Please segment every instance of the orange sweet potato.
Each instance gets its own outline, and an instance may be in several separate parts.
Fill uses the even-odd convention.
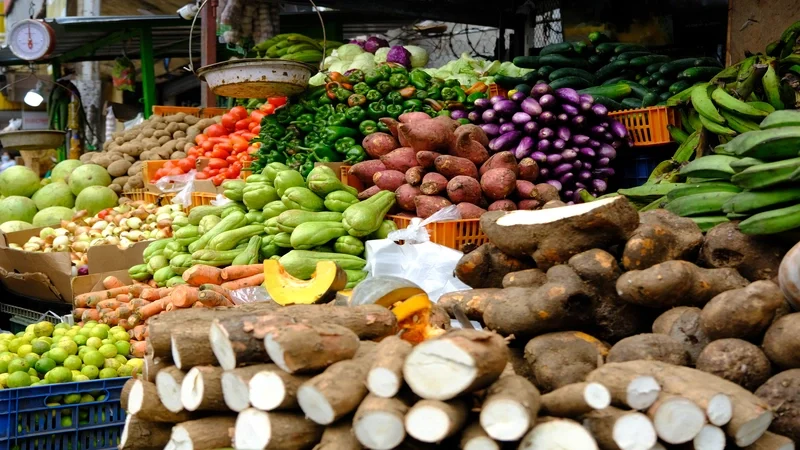
[[[422,179],[426,172],[424,168],[420,166],[415,166],[406,171],[405,176],[405,182],[413,186],[418,186],[422,183]]]
[[[433,119],[431,120],[425,120],[408,123],[402,123],[397,127],[399,135],[416,151],[436,151],[447,150],[455,128],[443,119]],[[452,119],[446,118],[452,122]]]
[[[527,181],[531,182],[535,182],[538,177],[539,173],[539,168],[537,162],[531,158],[527,157],[519,161],[518,166],[519,172],[518,179]]]
[[[376,159],[386,154],[399,147],[399,143],[391,134],[379,132],[375,132],[365,137],[362,141],[362,145],[368,155]]]
[[[516,182],[516,197],[522,200],[529,199],[535,199],[539,197],[539,193],[535,186],[532,182],[518,179]]]
[[[395,191],[402,185],[405,183],[405,177],[404,173],[397,170],[384,170],[386,171],[377,172],[373,177],[373,181],[376,186],[383,190]]]
[[[457,135],[450,149],[450,154],[456,156],[465,158],[477,165],[483,164],[489,157],[488,151],[486,149],[482,144],[472,139],[468,131]]]
[[[512,201],[508,199],[504,199],[502,200],[498,200],[492,203],[487,207],[488,211],[512,211],[517,210],[516,204]]]
[[[427,218],[443,208],[452,205],[450,201],[443,197],[439,196],[419,195],[414,198],[416,208],[417,216],[421,218]]]
[[[478,170],[474,163],[468,159],[449,155],[443,155],[436,158],[434,162],[437,171],[449,179],[459,175],[469,176],[478,179]]]
[[[473,124],[463,124],[458,127],[455,131],[455,137],[458,138],[462,134],[467,134],[473,140],[479,143],[484,147],[488,147],[489,141],[488,137],[481,127]]]
[[[447,197],[454,203],[460,203],[464,202],[476,204],[481,200],[481,184],[474,178],[466,176],[456,176],[449,181],[447,185]]]
[[[388,169],[396,170],[404,173],[412,167],[419,165],[416,159],[416,153],[414,149],[410,147],[400,147],[379,158],[387,170]]]
[[[419,165],[426,169],[430,169],[434,168],[435,159],[441,155],[440,153],[429,151],[420,151],[422,152],[417,152],[416,157],[417,161]]]
[[[374,185],[370,187],[359,193],[358,192],[357,198],[360,200],[365,200],[376,194],[381,191],[381,188]]]
[[[486,210],[472,203],[463,202],[456,204],[462,219],[475,219],[480,218],[481,215],[486,212]]]
[[[442,174],[435,172],[430,172],[423,177],[420,189],[421,193],[427,195],[437,195],[445,190],[448,183],[447,179]]]
[[[387,169],[380,160],[368,160],[357,163],[349,169],[349,173],[355,176],[363,183],[370,187],[373,183],[373,175],[376,173]]]
[[[421,195],[420,189],[409,184],[404,184],[397,188],[395,192],[397,203],[401,208],[407,211],[416,211],[416,206],[414,200],[416,196]]]
[[[517,175],[519,172],[519,167],[515,157],[511,151],[503,151],[494,154],[481,166],[479,172],[481,176],[491,169],[504,168],[511,170]]]
[[[516,178],[515,174],[511,169],[503,168],[495,168],[487,171],[482,175],[480,185],[485,195],[489,198],[495,200],[503,199],[509,196],[516,188]]]

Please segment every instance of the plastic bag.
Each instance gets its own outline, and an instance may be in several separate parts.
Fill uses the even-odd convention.
[[[134,88],[136,70],[135,65],[128,58],[123,56],[115,59],[114,66],[112,70],[112,80],[113,86],[118,90],[135,92],[135,86]]]
[[[172,203],[181,205],[187,209],[191,204],[191,195],[194,190],[194,182],[196,171],[192,169],[190,172],[181,175],[165,176],[156,181],[155,186],[163,193],[176,193],[175,197],[172,199]]]
[[[217,194],[215,199],[210,202],[212,206],[225,206],[229,204],[233,203],[233,201],[229,199],[222,194],[220,193],[221,194]]]
[[[366,266],[364,270],[369,272],[369,277],[390,275],[400,277],[416,283],[426,292],[431,300],[436,302],[440,296],[446,293],[470,288],[454,276],[455,267],[464,253],[431,242],[425,226],[430,223],[448,220],[460,219],[460,214],[454,205],[441,210],[425,220],[414,218],[408,228],[391,232],[388,239],[366,241]],[[395,242],[406,241],[402,246]]]
[[[248,287],[230,291],[231,297],[235,305],[250,303],[273,301],[263,286],[257,286],[255,287]]]

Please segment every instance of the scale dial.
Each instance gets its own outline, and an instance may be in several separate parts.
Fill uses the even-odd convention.
[[[12,52],[17,56],[22,59],[30,61],[40,60],[50,54],[55,46],[55,35],[53,29],[46,23],[39,20],[29,19],[25,19],[14,25],[9,34],[8,41]]]

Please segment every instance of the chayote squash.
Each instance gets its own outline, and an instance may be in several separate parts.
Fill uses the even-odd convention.
[[[313,173],[320,167],[326,167],[324,166],[318,166],[308,175],[307,182],[307,186],[311,191],[320,196],[324,197],[332,192],[339,191],[344,191],[356,195],[358,190],[343,184],[337,176],[320,171]]]
[[[282,232],[273,236],[273,243],[279,247],[284,248],[292,248],[291,241],[291,237],[290,233]]]
[[[330,211],[343,212],[350,206],[359,202],[357,196],[342,190],[334,191],[325,196],[324,203],[325,208]]]
[[[262,174],[266,176],[267,181],[274,183],[275,180],[279,172],[291,170],[289,166],[279,162],[274,162],[269,164],[262,170]]]
[[[277,218],[277,222],[278,228],[282,231],[291,233],[296,227],[303,223],[310,222],[341,222],[342,218],[342,214],[337,212],[330,212],[326,211],[320,212],[315,212],[300,210],[289,210],[280,214]]]
[[[159,287],[165,287],[167,280],[168,280],[176,275],[168,265],[154,272],[153,279]]]
[[[187,283],[180,275],[176,275],[171,278],[165,283],[165,287],[171,288],[182,284],[187,284]]]
[[[164,257],[169,260],[176,255],[181,253],[185,253],[187,249],[181,243],[176,241],[177,242],[172,242],[166,246],[163,252]]]
[[[266,175],[260,174],[250,174],[245,180],[246,184],[257,183],[269,183],[271,186],[271,181],[268,179]]]
[[[291,250],[280,258],[280,263],[288,273],[297,278],[305,280],[310,279],[316,268],[317,261],[333,261],[340,267],[345,270],[360,270],[364,268],[366,264],[366,260],[355,256],[345,254],[333,253],[327,253],[304,250]]]
[[[322,211],[324,208],[324,203],[322,199],[305,187],[291,187],[285,191],[281,199],[285,206],[289,209],[300,209],[308,211]]]
[[[346,289],[352,289],[367,277],[368,272],[361,270],[344,270],[347,275],[347,280]]]
[[[377,239],[387,239],[390,232],[398,230],[397,224],[392,220],[387,219],[382,221],[382,222],[378,229],[368,235],[367,240]]]
[[[153,256],[147,264],[149,273],[154,274],[159,270],[169,265],[169,260],[163,255],[157,255]]]
[[[245,187],[243,191],[242,201],[249,210],[260,210],[268,203],[279,199],[276,189],[266,183],[258,183],[256,184],[250,184]]]
[[[252,225],[248,225],[222,232],[217,235],[210,240],[205,248],[216,250],[229,250],[237,246],[237,244],[241,241],[264,233],[264,226],[261,224],[256,224]]]
[[[225,208],[221,206],[201,205],[192,208],[188,215],[188,220],[191,225],[199,225],[202,219],[207,216],[211,215],[216,216],[220,216]]]
[[[279,196],[282,198],[287,190],[293,187],[305,187],[305,181],[300,173],[295,170],[283,170],[285,171],[278,172],[273,183]]]
[[[343,236],[336,239],[334,243],[334,249],[336,253],[349,254],[349,255],[358,256],[362,255],[365,249],[363,242],[359,239],[349,235]]]
[[[168,238],[154,241],[149,244],[143,253],[143,259],[145,263],[148,263],[151,257],[159,254],[163,253],[163,249],[171,242],[174,242],[174,239]]]
[[[203,217],[200,221],[198,225],[198,231],[201,235],[210,230],[223,219],[216,215],[208,215]]]
[[[380,227],[386,214],[395,203],[395,196],[394,192],[388,191],[381,191],[367,199],[355,204],[344,210],[342,222],[346,230],[351,236],[360,237],[366,236],[375,231]]]
[[[274,243],[274,236],[266,236],[261,239],[260,255],[262,260],[270,259],[272,256],[279,255],[283,249],[275,244]]]
[[[323,245],[332,240],[346,235],[347,232],[341,222],[306,222],[298,225],[291,233],[291,237],[290,241],[293,248],[302,250],[307,249],[311,249],[319,245]]]
[[[140,264],[133,266],[129,269],[128,273],[131,279],[135,281],[146,281],[150,279],[152,275],[148,270],[148,264]]]
[[[278,234],[282,232],[278,225],[278,221],[277,217],[269,218],[265,223],[265,230],[267,234],[273,236]]]
[[[232,265],[249,265],[258,263],[262,237],[258,236],[251,237],[245,250],[241,253],[233,260]]]
[[[186,253],[182,253],[176,255],[171,258],[169,263],[170,267],[174,273],[179,274],[183,274],[183,272],[192,266],[192,256]]]
[[[269,203],[264,206],[263,211],[263,216],[264,220],[267,220],[277,216],[289,209],[285,206],[281,200],[277,200]]]

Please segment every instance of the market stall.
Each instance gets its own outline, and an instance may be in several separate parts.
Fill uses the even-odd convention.
[[[60,163],[46,181],[23,166],[0,172],[0,274],[7,289],[71,305],[70,315],[33,323],[0,338],[0,435],[21,448],[391,450],[441,447],[466,449],[791,450],[800,438],[800,295],[798,291],[798,164],[800,24],[796,22],[760,53],[728,67],[705,55],[677,59],[637,43],[618,43],[608,33],[592,32],[583,41],[548,44],[535,55],[492,61],[465,56],[432,68],[426,49],[373,36],[345,43],[288,32],[242,42],[246,58],[219,63],[197,70],[214,94],[235,97],[237,106],[220,110],[159,107],[142,123],[110,135],[102,150]],[[619,189],[619,172],[629,153],[657,146],[674,151],[639,186]]]

